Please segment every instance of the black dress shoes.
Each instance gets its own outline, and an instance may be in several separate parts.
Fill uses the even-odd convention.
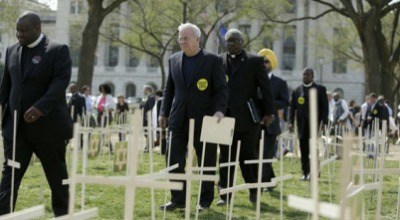
[[[222,200],[217,201],[216,204],[218,206],[222,206],[226,205],[226,201],[221,199]]]
[[[176,209],[181,208],[185,208],[185,205],[184,204],[180,204],[173,202],[169,202],[165,204],[160,206],[160,210],[164,210],[165,209],[167,211],[174,211]]]
[[[199,212],[202,212],[207,210],[210,208],[207,206],[197,205],[197,207],[196,207]]]

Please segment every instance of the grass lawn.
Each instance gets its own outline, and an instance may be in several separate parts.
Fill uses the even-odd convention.
[[[50,192],[41,167],[40,162],[33,162],[27,172],[20,189],[16,209],[19,210],[41,204],[46,204],[46,215],[43,219],[53,218],[50,202]],[[123,219],[124,207],[124,188],[120,187],[90,184],[86,186],[85,210],[96,206],[100,210],[97,219]],[[288,207],[287,202],[287,196],[291,194],[310,198],[310,183],[306,181],[300,181],[300,160],[296,158],[284,157],[284,174],[293,174],[293,179],[284,182],[283,189],[283,219],[307,219],[308,214]],[[382,205],[382,219],[396,219],[398,182],[399,175],[386,175],[384,179],[384,187]],[[261,219],[280,219],[280,199],[279,184],[272,193],[263,193],[261,201]],[[248,190],[235,193],[234,219],[255,219],[255,208],[248,199]],[[151,198],[149,189],[138,188],[136,192],[135,207],[135,219],[151,219]],[[111,161],[108,155],[103,155],[88,161],[87,175],[120,176],[125,172],[115,173],[111,171]],[[199,219],[225,219],[225,207],[219,207],[214,204],[219,199],[216,189],[214,203],[209,210],[199,214]],[[319,197],[321,201],[330,202],[328,171],[326,166],[321,172]],[[341,161],[337,160],[330,168],[335,171],[331,180],[332,184],[332,202],[338,203],[338,193]],[[375,219],[376,193],[373,198],[371,192],[365,192],[364,196],[366,203],[366,219]],[[163,219],[163,211],[158,210],[159,205],[164,204],[165,190],[155,190],[156,219]],[[144,153],[138,161],[138,174],[148,173],[149,167],[149,155]],[[154,157],[154,170],[157,171],[165,167],[164,156],[157,154]],[[184,209],[166,213],[165,219],[184,219]],[[191,208],[193,220],[197,194],[197,182],[193,182]],[[399,168],[399,161],[387,161],[385,167]],[[77,188],[76,210],[80,210],[80,187]],[[279,175],[279,162],[274,165],[276,174]],[[243,179],[239,173],[238,183],[243,183]],[[368,176],[366,181],[371,183],[371,176]]]

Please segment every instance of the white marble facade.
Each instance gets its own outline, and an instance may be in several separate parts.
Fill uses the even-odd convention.
[[[290,88],[294,88],[301,84],[302,72],[305,67],[310,67],[315,69],[315,81],[324,85],[331,91],[342,91],[345,99],[348,100],[354,99],[357,103],[361,104],[364,96],[364,75],[360,65],[355,65],[349,61],[346,64],[346,73],[332,73],[333,69],[332,54],[327,53],[322,56],[317,54],[318,48],[315,48],[311,35],[321,28],[328,33],[332,33],[332,29],[328,30],[324,24],[324,20],[310,20],[295,22],[291,24],[295,31],[293,35],[294,46],[292,69],[286,70],[282,68],[287,62],[284,53],[284,28],[279,28],[275,31],[282,36],[273,41],[272,48],[277,54],[279,64],[275,74],[287,80]],[[157,67],[147,67],[148,57],[144,56],[141,57],[137,67],[127,67],[126,63],[128,54],[128,49],[122,46],[118,48],[118,61],[116,65],[112,67],[107,65],[108,44],[100,39],[97,54],[97,62],[95,66],[92,88],[93,95],[98,94],[98,86],[102,83],[108,82],[112,84],[114,89],[114,94],[121,94],[130,96],[143,97],[142,89],[144,84],[149,84],[157,89],[161,89],[161,70]],[[84,25],[86,18],[86,1],[78,0],[63,0],[58,2],[56,17],[55,28],[46,28],[51,32],[47,34],[62,43],[70,44],[70,25],[77,21]],[[308,0],[308,4],[304,4],[305,0],[297,0],[297,8],[294,13],[287,15],[292,16],[314,15],[323,10],[321,6],[314,2]],[[246,22],[250,28],[250,33],[254,33],[259,27],[257,21],[239,21],[235,23],[229,24],[229,28],[237,28]],[[206,49],[216,52],[216,33],[208,41]],[[11,41],[4,36],[0,44],[0,50],[5,52],[5,43]],[[77,79],[77,67],[73,67],[73,80]],[[164,58],[166,65],[169,54]],[[1,62],[4,62],[4,56],[1,56]],[[122,4],[121,9],[128,8]],[[259,50],[253,49],[255,53]],[[126,91],[134,89],[133,92]],[[106,19],[104,23],[108,23]],[[45,25],[51,25],[51,23]]]

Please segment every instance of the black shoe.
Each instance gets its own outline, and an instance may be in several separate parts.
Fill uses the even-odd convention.
[[[271,187],[266,187],[264,191],[267,192],[269,192],[270,193],[274,191],[274,187],[275,188],[277,187],[275,186]]]
[[[196,207],[199,212],[201,212],[205,211],[209,209],[209,208],[210,207],[206,206],[199,205]]]
[[[165,204],[160,206],[160,210],[164,210],[165,209],[167,211],[173,211],[178,208],[185,208],[185,205],[183,204],[178,204],[174,202],[169,202]]]
[[[291,151],[289,151],[289,150],[285,148],[283,153],[283,157],[284,156]]]
[[[222,206],[226,205],[227,202],[226,201],[221,199],[222,200],[217,201],[216,204],[218,206]]]
[[[302,181],[306,181],[309,180],[309,175],[301,175],[303,176],[299,179]]]

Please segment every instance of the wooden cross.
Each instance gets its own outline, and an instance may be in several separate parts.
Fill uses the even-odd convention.
[[[181,190],[183,186],[182,183],[166,182],[155,181],[149,178],[139,178],[137,175],[137,168],[138,144],[137,140],[139,139],[141,131],[141,126],[139,123],[135,123],[129,143],[128,154],[128,171],[127,176],[121,177],[113,177],[93,176],[77,175],[78,153],[78,149],[74,147],[73,156],[73,167],[70,179],[63,183],[70,183],[70,195],[69,216],[74,216],[74,207],[76,183],[84,183],[99,184],[121,186],[125,186],[125,196],[124,219],[133,219],[135,190],[137,187]],[[140,121],[140,114],[136,111],[133,117],[133,121],[137,122]]]
[[[19,220],[32,219],[40,217],[44,215],[45,214],[45,210],[44,205],[40,205],[36,206],[22,210],[8,214],[0,216],[0,220]]]

